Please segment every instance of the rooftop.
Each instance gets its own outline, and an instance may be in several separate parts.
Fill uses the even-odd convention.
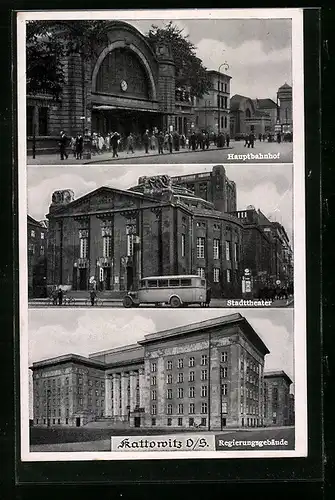
[[[279,371],[265,371],[264,374],[264,378],[284,378],[289,385],[293,383],[293,382],[290,377],[286,374],[286,372],[282,370],[277,370]]]

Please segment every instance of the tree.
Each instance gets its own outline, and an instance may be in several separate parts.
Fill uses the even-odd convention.
[[[174,59],[176,72],[176,87],[185,88],[190,87],[190,92],[192,96],[201,98],[211,87],[211,83],[209,79],[205,68],[202,63],[201,59],[196,56],[196,46],[188,39],[188,35],[183,35],[183,29],[179,29],[171,20],[163,29],[155,25],[152,26],[147,35],[149,41],[153,46],[160,42],[168,44],[171,48]]]

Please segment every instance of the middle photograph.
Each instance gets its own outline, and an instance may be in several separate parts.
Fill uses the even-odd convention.
[[[242,165],[199,165],[131,166],[62,167],[40,166],[27,168],[28,204],[27,230],[28,244],[28,295],[30,307],[162,307],[166,308],[189,307],[294,307],[293,274],[293,165]]]

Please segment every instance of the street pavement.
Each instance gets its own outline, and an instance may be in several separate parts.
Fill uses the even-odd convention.
[[[244,147],[244,141],[231,141],[229,148],[218,148],[211,144],[208,150],[199,150],[194,151],[186,149],[175,151],[171,154],[165,151],[163,155],[157,155],[157,150],[151,151],[147,154],[142,150],[136,150],[134,154],[123,152],[119,152],[119,158],[113,158],[112,152],[107,152],[93,156],[89,159],[76,160],[71,153],[67,160],[61,161],[59,153],[43,155],[37,155],[35,159],[28,155],[27,162],[28,165],[80,165],[84,164],[88,165],[113,164],[184,164],[193,163],[200,164],[227,163],[291,163],[293,160],[293,144],[285,142],[280,144],[256,141],[253,149]],[[271,154],[271,158],[263,158],[259,155]],[[250,158],[243,158],[249,154]]]
[[[111,436],[148,435],[152,434],[149,429],[136,429],[136,435],[133,429],[116,430],[108,429],[102,429],[100,433],[93,429],[83,427],[79,429],[63,428],[56,429],[50,428],[43,429],[43,444],[31,444],[30,449],[31,452],[56,452],[111,451]],[[289,427],[273,427],[241,429],[229,429],[215,432],[217,444],[220,451],[262,451],[275,450],[285,451],[294,449],[295,437],[295,430],[293,426]],[[257,445],[255,442],[271,440],[273,439],[279,441],[284,440],[288,443],[285,445]],[[166,428],[161,430],[157,429],[154,434],[177,436],[181,431],[166,432]],[[243,441],[254,442],[254,445],[234,445],[234,441]],[[31,429],[32,442],[36,441],[33,434],[38,434],[39,429]],[[188,429],[187,435],[209,432],[205,430],[193,432]],[[78,429],[79,433],[75,432]]]
[[[293,307],[294,303],[294,298],[277,300],[270,303],[270,301],[263,302],[255,300],[252,305],[249,300],[243,304],[238,299],[234,299],[234,301],[230,301],[227,299],[212,299],[209,307],[212,308],[270,308]],[[34,308],[51,308],[55,309],[64,308],[92,308],[92,306],[87,304],[87,298],[75,298],[73,303],[69,305],[56,306],[52,305],[48,299],[39,298],[29,299],[29,307]],[[94,308],[123,308],[122,299],[107,299],[103,298]],[[150,308],[155,307],[150,305],[141,305],[140,308]],[[200,305],[191,305],[187,308],[200,308]],[[170,305],[164,305],[159,308],[170,308]]]

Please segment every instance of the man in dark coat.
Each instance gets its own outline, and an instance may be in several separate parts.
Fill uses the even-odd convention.
[[[162,131],[160,131],[157,138],[158,144],[158,150],[159,154],[164,154],[163,148],[164,146],[164,135]]]
[[[83,137],[79,132],[75,140],[75,147],[76,159],[82,159],[83,149]]]
[[[254,148],[254,144],[255,138],[254,134],[251,132],[249,136],[249,141],[248,148],[250,147]]]
[[[190,139],[190,145],[193,151],[197,150],[196,149],[196,136],[194,132],[194,130],[191,134]]]
[[[230,138],[229,134],[226,134],[226,142],[228,148],[230,143]]]
[[[63,291],[60,287],[57,294],[58,298],[58,302],[59,306],[61,306],[63,301]]]
[[[120,136],[117,131],[112,134],[111,141],[111,142],[113,153],[113,158],[118,157],[118,147]]]
[[[61,131],[60,134],[60,138],[59,143],[61,160],[67,159],[68,159],[68,155],[66,151],[66,148],[68,144],[68,139],[64,131]]]

